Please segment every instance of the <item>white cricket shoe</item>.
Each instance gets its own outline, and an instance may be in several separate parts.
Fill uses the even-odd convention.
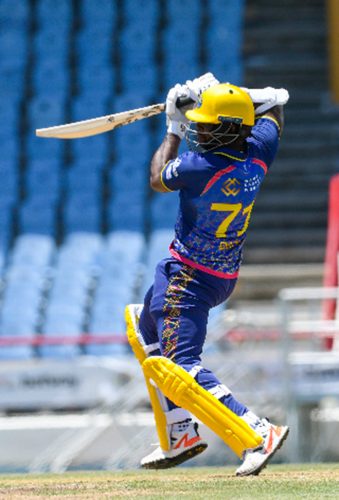
[[[171,440],[171,449],[167,452],[163,451],[160,446],[141,460],[141,467],[149,469],[165,469],[174,467],[192,458],[201,453],[206,449],[208,445],[200,436],[198,432],[198,424],[191,421],[191,418],[182,422],[172,424],[172,428],[170,436]]]
[[[265,418],[261,420],[259,425],[254,430],[265,439],[264,440],[263,444],[256,448],[245,450],[243,457],[243,462],[240,467],[236,471],[236,475],[240,476],[257,475],[264,469],[268,462],[282,445],[284,441],[287,437],[290,429],[286,426],[276,426],[272,424]]]

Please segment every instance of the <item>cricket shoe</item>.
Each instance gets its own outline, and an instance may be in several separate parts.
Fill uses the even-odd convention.
[[[266,466],[268,462],[282,445],[284,441],[287,437],[290,429],[286,426],[276,426],[272,424],[265,418],[260,421],[260,423],[254,430],[265,439],[264,440],[263,444],[256,448],[245,450],[243,457],[243,462],[240,467],[236,471],[236,475],[239,476],[258,475]]]
[[[165,469],[177,466],[201,453],[206,449],[208,445],[200,436],[198,432],[198,424],[191,421],[190,419],[172,425],[170,437],[171,441],[171,449],[168,451],[164,451],[158,446],[153,452],[145,457],[141,461],[141,467],[149,469]]]

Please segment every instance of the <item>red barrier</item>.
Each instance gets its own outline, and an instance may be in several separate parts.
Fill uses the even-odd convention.
[[[0,337],[0,347],[25,346],[30,346],[34,347],[52,345],[77,345],[100,344],[127,344],[126,336],[122,335],[98,335],[82,334],[74,337],[56,336],[43,336],[45,335],[15,337],[3,336]]]
[[[338,287],[338,264],[339,242],[339,174],[332,177],[329,187],[329,199],[328,216],[327,235],[325,261],[324,274],[324,278],[323,283],[324,287]],[[332,299],[328,299],[323,302],[323,318],[327,320],[334,319],[336,314],[336,300]],[[333,337],[326,338],[326,347],[331,350],[333,343]]]

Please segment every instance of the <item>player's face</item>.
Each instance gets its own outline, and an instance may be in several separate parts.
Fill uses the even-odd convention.
[[[199,123],[196,124],[198,141],[201,145],[202,144],[209,142],[211,138],[210,133],[213,129],[215,126],[211,124]]]

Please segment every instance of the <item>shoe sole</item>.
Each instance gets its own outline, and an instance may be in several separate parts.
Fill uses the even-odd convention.
[[[166,469],[171,468],[177,466],[186,461],[198,455],[204,451],[208,447],[207,443],[202,443],[188,450],[175,457],[173,457],[162,459],[156,461],[141,465],[142,468],[149,469]]]
[[[266,467],[269,461],[282,446],[287,437],[289,433],[289,428],[287,427],[285,431],[281,437],[280,441],[274,450],[269,454],[267,456],[265,460],[259,467],[252,471],[247,473],[241,474],[243,473],[237,473],[236,476],[241,477],[252,475],[256,475],[255,476],[259,475],[262,470]]]

